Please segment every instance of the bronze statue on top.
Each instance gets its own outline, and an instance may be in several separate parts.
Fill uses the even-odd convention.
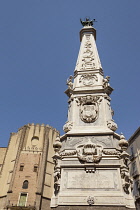
[[[84,26],[92,26],[94,22],[97,22],[95,19],[91,20],[88,18],[86,18],[85,21],[82,21],[82,19],[80,19],[81,24]]]

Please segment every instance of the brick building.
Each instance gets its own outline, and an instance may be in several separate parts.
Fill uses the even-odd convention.
[[[49,204],[53,189],[53,162],[52,157],[54,153],[53,146],[54,141],[59,134],[55,129],[47,125],[32,124],[28,124],[19,129],[17,133],[12,133],[10,138],[9,143],[7,148],[0,148],[0,209],[8,209],[6,210],[15,209],[47,209],[47,206],[51,206]]]

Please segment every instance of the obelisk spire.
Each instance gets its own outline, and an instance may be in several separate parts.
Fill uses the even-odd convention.
[[[92,26],[95,21],[95,19],[91,20],[90,21],[87,17],[85,21],[82,21],[80,18],[81,23],[84,27],[81,29],[80,33],[80,37],[81,45],[77,61],[75,69],[75,71],[85,71],[89,70],[102,69],[102,68],[98,53],[95,40],[96,40],[96,30]]]

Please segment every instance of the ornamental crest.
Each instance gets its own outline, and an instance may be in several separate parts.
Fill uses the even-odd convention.
[[[81,83],[82,81],[83,85],[88,86],[93,85],[97,80],[98,82],[98,79],[96,75],[94,74],[85,74],[87,75],[82,75],[79,80],[79,83]]]
[[[95,121],[98,117],[98,108],[99,110],[98,105],[99,107],[97,100],[98,102],[99,97],[95,96],[87,95],[88,96],[81,97],[79,98],[79,102],[81,106],[80,109],[80,116],[81,120],[87,123],[91,123]]]
[[[101,160],[102,156],[102,152],[103,148],[101,145],[95,144],[90,141],[88,143],[83,145],[84,144],[79,145],[76,150],[77,151],[77,155],[78,159],[84,162],[91,163],[97,163]]]

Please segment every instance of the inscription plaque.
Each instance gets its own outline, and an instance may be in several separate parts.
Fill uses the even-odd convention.
[[[64,188],[69,189],[99,189],[103,190],[108,189],[106,190],[118,189],[119,185],[117,173],[117,170],[96,170],[96,172],[94,173],[87,173],[83,170],[70,170],[66,169],[64,172],[65,182],[63,186]]]

